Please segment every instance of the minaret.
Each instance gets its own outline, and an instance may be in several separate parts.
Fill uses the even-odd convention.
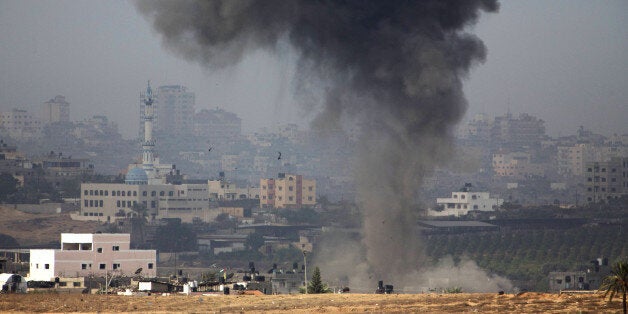
[[[149,80],[144,99],[145,108],[144,106],[144,140],[142,144],[143,155],[142,162],[142,166],[146,173],[149,179],[155,178],[154,161],[155,163],[154,151],[155,141],[152,134],[152,124],[154,117],[153,99],[152,90],[150,86],[150,82]]]

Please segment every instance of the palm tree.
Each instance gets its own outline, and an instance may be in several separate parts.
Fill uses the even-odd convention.
[[[604,291],[605,289],[604,297],[609,296],[609,301],[612,301],[616,294],[622,294],[622,301],[623,313],[626,314],[627,310],[626,296],[628,291],[628,260],[617,262],[613,267],[610,274],[604,278],[603,282],[598,291]]]

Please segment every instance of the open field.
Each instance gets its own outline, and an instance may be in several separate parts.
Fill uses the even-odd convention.
[[[123,296],[115,295],[95,295],[34,293],[21,295],[0,295],[0,312],[92,312],[140,312],[163,313],[179,312],[198,313],[249,313],[254,312],[277,313],[293,313],[380,312],[414,313],[423,312],[444,313],[467,312],[498,313],[574,313],[578,312],[599,313],[621,313],[621,302],[619,298],[609,303],[598,295],[566,295],[535,293],[524,293],[519,295],[507,294],[503,295],[493,294],[395,294],[387,295],[365,294],[281,295],[268,296],[244,295],[192,295],[188,296],[180,295]]]

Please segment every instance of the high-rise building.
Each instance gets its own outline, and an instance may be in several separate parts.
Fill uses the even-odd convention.
[[[49,100],[43,103],[41,109],[40,115],[41,121],[45,124],[53,123],[58,122],[70,122],[70,104],[67,102],[65,97],[61,95],[58,95],[54,98]]]
[[[194,124],[193,124],[195,109],[195,94],[192,92],[188,92],[186,86],[177,85],[159,86],[156,91],[152,92],[153,119],[151,120],[153,125],[153,132],[165,136],[183,136],[192,134],[194,130]],[[144,117],[145,111],[144,107],[147,96],[145,92],[140,95],[141,100],[140,111],[140,138],[144,138],[145,127],[144,126],[145,121]]]
[[[494,122],[491,129],[491,135],[493,144],[503,148],[508,148],[516,150],[526,147],[539,147],[541,144],[541,140],[546,136],[545,131],[544,121],[528,114],[520,114],[519,117],[515,118],[510,114],[495,118]]]
[[[241,119],[234,113],[226,111],[223,109],[218,108],[210,110],[204,109],[194,115],[194,135],[208,139],[212,143],[227,141],[232,141],[240,137],[242,126]]]

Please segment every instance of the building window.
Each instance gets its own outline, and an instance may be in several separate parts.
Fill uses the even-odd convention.
[[[289,196],[289,201],[293,201],[293,197],[291,196]]]
[[[279,186],[278,189],[280,191],[282,191],[282,186]]]
[[[153,267],[153,263],[148,263],[148,269],[153,269],[154,265]]]
[[[137,196],[137,191],[133,191],[133,196]]]
[[[293,191],[293,186],[290,186],[289,189],[289,191]]]
[[[313,191],[313,187],[311,186],[309,186],[308,189],[309,191]]]
[[[86,195],[88,195],[88,190],[84,190],[84,195],[88,196]]]
[[[125,193],[125,191],[120,192],[122,193],[122,196],[126,196]]]
[[[147,196],[147,191],[143,191],[142,194],[143,196]]]
[[[100,264],[99,265],[99,269],[105,269],[106,267],[107,266],[103,263],[102,263]]]
[[[159,195],[161,196],[165,196],[165,191],[160,191]]]
[[[79,282],[73,282],[73,286],[76,287],[80,287],[81,285],[81,283]]]
[[[88,207],[88,200],[84,200],[84,207]]]
[[[152,197],[156,196],[156,191],[151,191],[151,196],[154,196]]]
[[[51,268],[50,267],[50,264],[44,264],[44,268],[47,269]]]
[[[119,249],[120,251],[119,246],[113,246],[112,249],[114,251],[119,251]]]
[[[81,264],[81,269],[85,270],[86,268],[87,270],[87,264]]]
[[[103,200],[99,200],[99,205],[100,207],[104,207],[103,204],[104,204]]]
[[[112,267],[115,271],[116,269],[120,268],[120,264],[118,263],[114,263],[113,262]]]
[[[103,251],[103,249],[101,248],[97,248],[97,253],[102,253]]]
[[[104,196],[108,196],[108,190],[105,190],[104,192]]]

